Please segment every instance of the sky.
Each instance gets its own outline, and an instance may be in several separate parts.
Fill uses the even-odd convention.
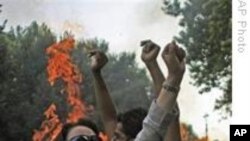
[[[150,39],[162,47],[173,40],[173,36],[178,35],[178,32],[182,29],[178,25],[178,19],[165,15],[161,9],[162,5],[162,0],[78,0],[0,0],[3,5],[0,17],[0,23],[5,19],[8,19],[7,28],[18,25],[27,26],[33,21],[37,21],[40,23],[46,23],[52,30],[54,32],[60,35],[66,30],[70,30],[75,35],[77,39],[98,37],[104,39],[109,42],[109,48],[111,53],[118,53],[123,51],[132,52],[136,52],[137,57],[137,61],[140,67],[144,67],[140,57],[141,50],[140,45],[140,40]],[[230,120],[221,120],[219,113],[213,110],[215,99],[219,97],[222,92],[216,89],[212,90],[209,94],[198,95],[198,88],[191,85],[190,82],[192,81],[187,70],[183,81],[178,99],[181,111],[181,121],[192,124],[195,132],[200,136],[205,136],[205,121],[203,117],[205,114],[209,114],[208,120],[208,129],[209,135],[213,140],[218,139],[221,141],[228,141]],[[167,74],[166,68],[159,56],[158,61],[165,75]]]

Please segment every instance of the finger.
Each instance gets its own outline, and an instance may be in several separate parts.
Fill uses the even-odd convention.
[[[169,52],[169,48],[170,44],[167,44],[163,50],[162,55],[170,53]]]
[[[171,43],[174,45],[176,45],[176,41],[174,39]]]
[[[148,43],[152,41],[149,39],[141,41],[140,46],[142,46],[142,47]]]
[[[179,49],[179,47],[174,43],[176,42],[172,42],[171,44],[170,42],[169,49],[169,54],[177,54],[177,53]]]
[[[171,43],[167,44],[167,45],[164,49],[162,53],[162,57],[165,58],[169,58],[166,60],[170,60],[180,62],[177,56],[176,51],[178,48],[178,46],[173,43]]]
[[[178,48],[178,46],[174,43],[169,43],[169,45],[168,43],[166,47],[165,47],[163,52],[166,54],[175,54],[175,53]]]
[[[177,45],[175,40],[172,41],[173,46],[175,46],[175,52],[177,53],[180,47]]]
[[[143,51],[143,52],[148,53],[149,51],[149,47],[148,42],[145,46],[144,44]]]
[[[176,42],[172,42],[168,44],[166,50],[168,52],[164,52],[168,54],[168,55],[173,54],[171,55],[176,55],[176,51],[177,52],[179,47],[174,43]]]
[[[146,42],[148,43],[144,43],[143,48],[143,52],[147,53],[151,51],[154,46],[154,44],[150,41]]]
[[[94,49],[93,49],[87,52],[87,54],[88,57],[91,57],[97,54],[98,52],[98,50]]]
[[[180,64],[184,71],[185,71],[186,67],[185,68],[186,63],[186,59],[184,58],[180,63]]]
[[[95,52],[90,52],[86,55],[90,58],[96,54]]]
[[[153,50],[156,45],[157,44],[155,44],[152,42],[148,42],[145,47],[144,47],[146,52],[149,52]]]
[[[178,48],[178,49],[177,53],[176,53],[180,61],[182,61],[186,56],[186,54],[183,48]]]
[[[172,44],[174,47],[175,45],[174,50],[175,51],[177,56],[180,62],[181,61],[182,61],[185,56],[186,55],[184,50],[177,45],[175,39],[174,41],[173,39]]]

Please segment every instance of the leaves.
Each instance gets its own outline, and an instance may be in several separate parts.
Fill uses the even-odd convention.
[[[179,4],[181,1],[175,2],[177,0],[165,0],[163,9],[165,13],[173,16],[177,16],[181,17],[179,25],[183,27],[178,36],[174,37],[179,43],[183,44],[187,51],[188,55],[187,61],[193,80],[192,84],[200,88],[200,93],[210,92],[212,88],[218,88],[223,90],[223,96],[216,101],[215,109],[221,109],[227,113],[231,113],[231,104],[232,100],[231,97],[232,93],[231,89],[232,69],[231,60],[232,62],[232,57],[231,48],[232,42],[231,31],[232,33],[231,1],[225,0],[217,1],[219,0],[188,0],[183,3]]]
[[[61,81],[56,82],[53,88],[49,85],[46,72],[47,58],[45,51],[47,47],[48,47],[56,41],[56,37],[46,25],[33,22],[29,26],[25,27],[18,26],[14,28],[13,26],[9,32],[5,32],[0,34],[0,105],[1,116],[0,117],[0,140],[30,140],[34,130],[39,128],[44,118],[43,112],[47,109],[50,104],[54,103],[57,107],[57,113],[63,122],[66,118],[69,108],[66,103],[66,97],[60,92],[63,89]],[[144,69],[139,68],[135,60],[135,53],[130,53],[110,54],[108,51],[108,43],[107,41],[95,38],[96,39],[87,39],[79,41],[75,47],[72,53],[73,60],[80,70],[84,77],[83,82],[80,87],[83,94],[82,98],[86,100],[89,105],[93,105],[95,108],[94,90],[91,72],[88,63],[87,53],[85,47],[88,46],[94,47],[103,50],[108,55],[109,61],[103,72],[103,75],[109,89],[111,95],[117,107],[118,112],[126,111],[132,108],[139,107],[148,108],[149,102],[147,94],[151,85]],[[97,120],[97,123],[101,123],[98,120],[98,109],[94,109],[93,119]]]

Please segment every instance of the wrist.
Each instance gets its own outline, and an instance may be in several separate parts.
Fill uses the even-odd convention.
[[[170,80],[165,80],[162,85],[162,86],[165,90],[173,93],[177,95],[178,95],[180,89],[179,85],[173,84],[173,82],[168,81]]]
[[[154,67],[158,64],[157,63],[156,59],[155,59],[148,61],[144,61],[144,62],[148,68],[150,67]]]
[[[101,74],[101,70],[99,69],[97,70],[91,70],[92,74],[95,75],[100,75]]]
[[[173,75],[169,74],[166,79],[166,80],[168,83],[170,85],[174,87],[180,87],[180,86],[182,79],[183,75]]]

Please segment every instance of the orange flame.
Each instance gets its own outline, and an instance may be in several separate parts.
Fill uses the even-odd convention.
[[[51,104],[47,110],[46,110],[44,114],[45,114],[47,120],[42,123],[40,131],[38,131],[36,130],[34,135],[33,136],[32,140],[35,141],[40,141],[44,139],[45,138],[47,138],[47,140],[51,140],[52,141],[56,139],[58,134],[61,132],[63,126],[58,117],[55,113],[56,109],[56,106],[53,104]]]
[[[181,137],[182,141],[208,141],[210,140],[209,137],[205,137],[207,136],[199,138],[195,133],[193,133],[188,126],[189,125],[187,125],[183,123],[181,123],[180,128],[181,133]]]
[[[101,139],[101,141],[109,141],[108,138],[108,136],[102,132],[100,132],[99,136]]]
[[[72,106],[72,111],[68,114],[67,123],[77,122],[77,120],[84,117],[85,109],[82,101],[80,97],[80,91],[79,84],[80,84],[82,80],[82,76],[76,66],[73,64],[69,54],[74,46],[74,38],[70,37],[66,39],[57,44],[55,44],[47,48],[46,52],[52,57],[49,61],[49,63],[47,69],[49,77],[48,79],[51,85],[53,85],[56,80],[56,79],[61,78],[66,83],[66,87],[67,99],[68,104]]]
[[[80,89],[79,85],[82,81],[82,76],[76,66],[72,62],[70,54],[74,46],[75,41],[72,37],[68,37],[70,38],[65,39],[58,43],[52,45],[46,49],[46,52],[50,57],[47,68],[48,75],[48,79],[49,83],[53,86],[56,80],[60,78],[65,82],[65,88],[67,95],[67,103],[71,106],[71,110],[68,115],[66,122],[69,123],[77,122],[79,119],[84,117],[86,112],[83,101],[81,100],[80,93]],[[45,111],[46,120],[42,123],[40,131],[35,131],[35,134],[33,136],[33,141],[45,141],[43,140],[53,141],[57,138],[62,129],[62,125],[63,125],[60,121],[58,117],[55,113],[57,107],[53,104]]]

